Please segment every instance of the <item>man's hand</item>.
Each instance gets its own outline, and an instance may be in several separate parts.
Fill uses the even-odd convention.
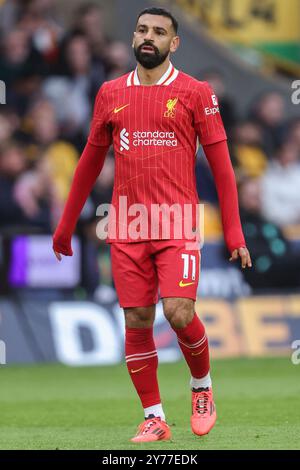
[[[236,261],[240,256],[241,260],[241,265],[243,269],[246,267],[252,268],[252,263],[250,255],[248,249],[245,247],[241,247],[237,249],[236,249],[232,252],[231,259],[230,257],[229,261]]]
[[[59,260],[57,261],[61,261],[62,259],[62,255],[58,252],[54,250],[53,250],[57,259]]]
[[[70,236],[66,236],[63,231],[62,233],[57,229],[53,237],[53,243],[52,248],[55,255],[58,261],[62,261],[62,256],[72,256],[73,254],[72,248],[71,245],[71,234]]]

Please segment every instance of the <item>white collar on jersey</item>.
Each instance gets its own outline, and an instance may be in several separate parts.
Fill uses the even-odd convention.
[[[179,72],[172,64],[171,61],[167,70],[163,75],[157,82],[155,85],[162,85],[166,86],[173,82],[177,77]],[[140,85],[139,76],[138,78],[137,67],[135,70],[130,73],[127,79],[127,86],[138,86]]]

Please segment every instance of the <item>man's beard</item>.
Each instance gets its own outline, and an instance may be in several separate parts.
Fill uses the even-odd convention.
[[[161,53],[157,47],[150,43],[144,42],[146,43],[141,44],[138,48],[134,47],[134,52],[136,59],[144,68],[148,69],[152,69],[162,64],[165,60],[169,54],[169,51],[165,52],[166,53]],[[143,46],[149,46],[153,47],[154,51],[154,53],[142,52],[141,50]]]

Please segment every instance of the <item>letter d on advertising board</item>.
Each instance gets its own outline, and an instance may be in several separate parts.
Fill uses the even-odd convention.
[[[0,340],[0,365],[2,365],[6,364],[6,346],[4,341]]]
[[[6,86],[4,81],[0,80],[0,104],[6,104]]]

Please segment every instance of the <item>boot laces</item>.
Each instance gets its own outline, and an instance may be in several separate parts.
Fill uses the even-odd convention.
[[[201,393],[200,397],[196,399],[196,412],[199,414],[204,414],[208,412],[208,407],[209,395],[205,392],[201,392]]]
[[[154,425],[156,424],[156,420],[152,420],[146,423],[143,423],[143,429],[142,434],[146,434],[149,433],[149,432],[153,426]]]

